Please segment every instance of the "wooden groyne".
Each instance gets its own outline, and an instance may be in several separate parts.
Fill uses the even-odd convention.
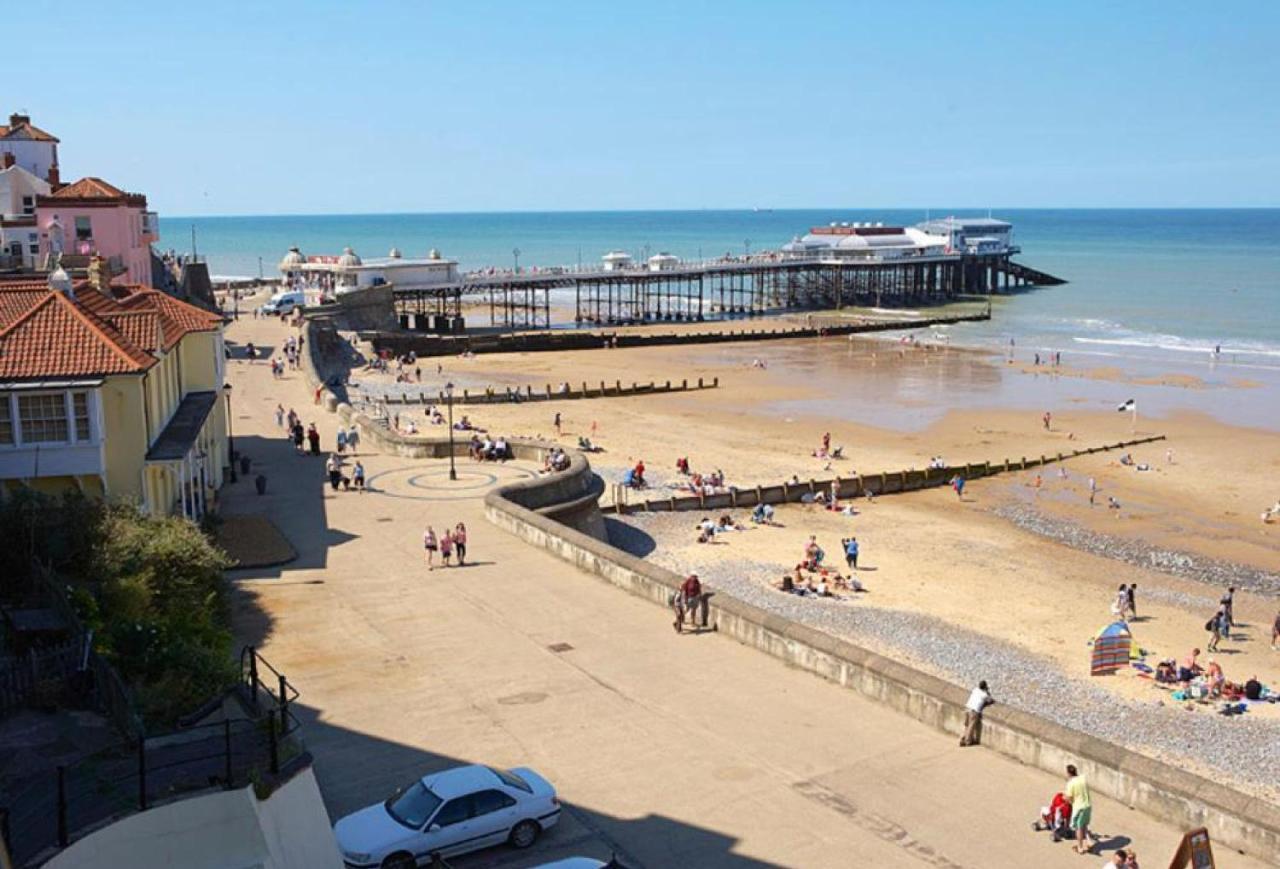
[[[990,320],[990,309],[978,314],[900,321],[863,322],[826,326],[792,326],[769,328],[652,333],[646,332],[575,331],[519,333],[514,334],[441,336],[401,331],[361,333],[361,339],[371,341],[377,351],[387,350],[398,357],[411,351],[420,357],[428,356],[513,352],[547,352],[598,349],[607,346],[620,348],[767,341],[919,329]]]
[[[633,382],[627,387],[618,379],[612,385],[600,380],[597,387],[582,381],[577,387],[569,384],[567,389],[546,384],[544,390],[535,390],[532,385],[526,385],[523,390],[517,387],[504,390],[488,387],[482,392],[473,393],[467,390],[453,396],[453,405],[516,404],[530,402],[611,398],[684,392],[719,388],[718,377],[708,380],[699,377],[693,384],[690,380],[642,383]],[[442,391],[432,394],[422,391],[418,393],[387,394],[384,399],[387,404],[446,404],[448,399]]]
[[[614,500],[612,507],[615,513],[699,511],[753,507],[759,504],[779,504],[801,502],[820,493],[829,498],[834,485],[837,497],[842,499],[903,493],[946,485],[957,476],[969,481],[1008,472],[1020,471],[1064,461],[1070,458],[1121,449],[1164,440],[1164,434],[1111,444],[1035,457],[1007,458],[997,464],[989,461],[936,468],[900,470],[848,477],[836,477],[745,488],[729,488],[726,492],[674,495],[660,499],[648,499],[632,503],[626,503],[627,496],[638,491],[616,484],[612,487]]]

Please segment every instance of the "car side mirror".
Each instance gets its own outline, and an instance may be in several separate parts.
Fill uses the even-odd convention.
[[[441,825],[437,823],[432,823],[428,828],[428,832],[436,832],[442,829]]]

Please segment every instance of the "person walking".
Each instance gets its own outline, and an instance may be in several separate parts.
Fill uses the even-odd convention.
[[[1280,646],[1280,611],[1278,611],[1272,626],[1271,647],[1272,650],[1277,650]]]
[[[1221,609],[1205,623],[1205,629],[1211,634],[1206,649],[1211,652],[1216,652],[1221,638],[1221,616],[1222,614]]]
[[[357,460],[353,469],[353,477],[352,482],[358,491],[363,494],[365,490],[365,470],[361,462]]]
[[[963,500],[963,492],[965,484],[965,478],[959,475],[955,475],[950,482],[951,485],[957,496],[958,500]]]
[[[845,550],[847,566],[853,571],[859,569],[857,565],[859,552],[859,545],[856,537],[851,537],[845,541]]]
[[[347,445],[347,434],[345,428],[339,425],[336,435],[336,448],[338,453],[340,454],[344,453]]]
[[[562,421],[561,414],[558,410],[554,415],[554,419],[553,423],[557,436],[561,435],[562,431]]]
[[[1092,845],[1087,848],[1083,847],[1089,834],[1089,825],[1091,821],[1091,795],[1087,781],[1074,765],[1068,765],[1066,769],[1068,780],[1064,789],[1064,795],[1070,801],[1072,808],[1070,825],[1076,834],[1076,843],[1072,849],[1079,854],[1091,853]]]
[[[423,536],[423,542],[427,566],[429,571],[434,570],[434,559],[439,546],[436,535],[432,526],[428,525]]]
[[[292,438],[296,453],[302,453],[304,450],[304,432],[303,427],[300,421],[295,421],[292,427]]]
[[[314,422],[309,425],[307,432],[307,438],[309,445],[309,450],[311,455],[320,455],[320,436],[318,430]]]
[[[467,549],[467,531],[464,523],[458,522],[455,528],[452,537],[457,556],[457,562],[459,566],[464,566]]]
[[[355,456],[359,442],[359,433],[358,428],[354,423],[347,429],[347,449]]]
[[[1136,609],[1136,583],[1131,583],[1126,592],[1126,603],[1125,608],[1128,612],[1129,616],[1129,620],[1136,620],[1137,616]]]
[[[1220,599],[1220,603],[1226,615],[1226,629],[1223,633],[1225,637],[1229,638],[1229,628],[1235,627],[1233,608],[1235,587],[1229,587]]]
[[[326,469],[331,487],[334,491],[338,490],[342,479],[342,475],[338,458],[336,454],[330,454],[326,462]]]
[[[285,412],[282,405],[278,404],[275,410],[275,417],[277,428],[284,428]]]
[[[701,627],[707,627],[707,610],[706,597],[697,574],[693,573],[688,576],[682,584],[676,595],[677,599],[675,629],[677,633],[682,633],[685,615],[687,614],[696,627],[698,622],[698,610],[701,609]]]
[[[1089,494],[1089,501],[1090,507],[1094,505],[1098,488],[1095,478],[1090,477],[1088,482]]]
[[[972,691],[966,704],[965,723],[965,729],[959,743],[961,747],[966,747],[980,744],[982,715],[986,707],[995,702],[991,695],[986,681],[982,679]]]
[[[443,567],[450,567],[453,547],[453,540],[450,532],[446,530],[439,540],[439,549]]]
[[[1125,614],[1128,604],[1128,588],[1127,584],[1121,584],[1117,592],[1111,608],[1112,615],[1123,623],[1125,620]]]

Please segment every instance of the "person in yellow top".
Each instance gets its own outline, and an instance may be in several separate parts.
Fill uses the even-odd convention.
[[[1090,834],[1088,829],[1091,818],[1091,798],[1088,784],[1084,776],[1079,774],[1074,764],[1066,767],[1068,779],[1063,793],[1071,803],[1072,809],[1070,824],[1076,835],[1076,843],[1073,849],[1077,854],[1091,853],[1092,847],[1084,848],[1086,837]]]

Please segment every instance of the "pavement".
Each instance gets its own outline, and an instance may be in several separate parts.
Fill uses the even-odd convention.
[[[225,514],[267,514],[299,553],[289,564],[236,571],[236,629],[302,692],[296,707],[328,811],[334,819],[378,800],[424,772],[463,762],[533,767],[556,785],[566,806],[565,819],[528,853],[499,848],[450,862],[460,867],[528,866],[574,854],[621,858],[629,866],[895,866],[1102,865],[1104,851],[1134,847],[1147,864],[1165,865],[1183,834],[1110,799],[1095,797],[1094,820],[1102,839],[1098,856],[1083,859],[1030,826],[1063,780],[979,748],[958,749],[955,740],[868,700],[712,633],[675,635],[668,613],[602,582],[486,523],[481,498],[493,486],[534,473],[528,464],[481,465],[459,460],[457,483],[448,479],[448,461],[361,453],[373,490],[364,494],[328,490],[321,459],[296,455],[272,418],[277,402],[317,423],[325,446],[332,447],[337,418],[317,407],[300,371],[273,380],[267,363],[230,362],[236,448],[250,456],[255,471],[222,491]],[[462,521],[469,531],[468,567],[426,570],[420,539],[427,522],[439,532]],[[244,319],[228,328],[230,345],[280,346],[290,329],[276,321]],[[1218,867],[1257,867],[1264,863],[1217,849]],[[250,479],[259,472],[268,477],[267,494],[258,497]]]

